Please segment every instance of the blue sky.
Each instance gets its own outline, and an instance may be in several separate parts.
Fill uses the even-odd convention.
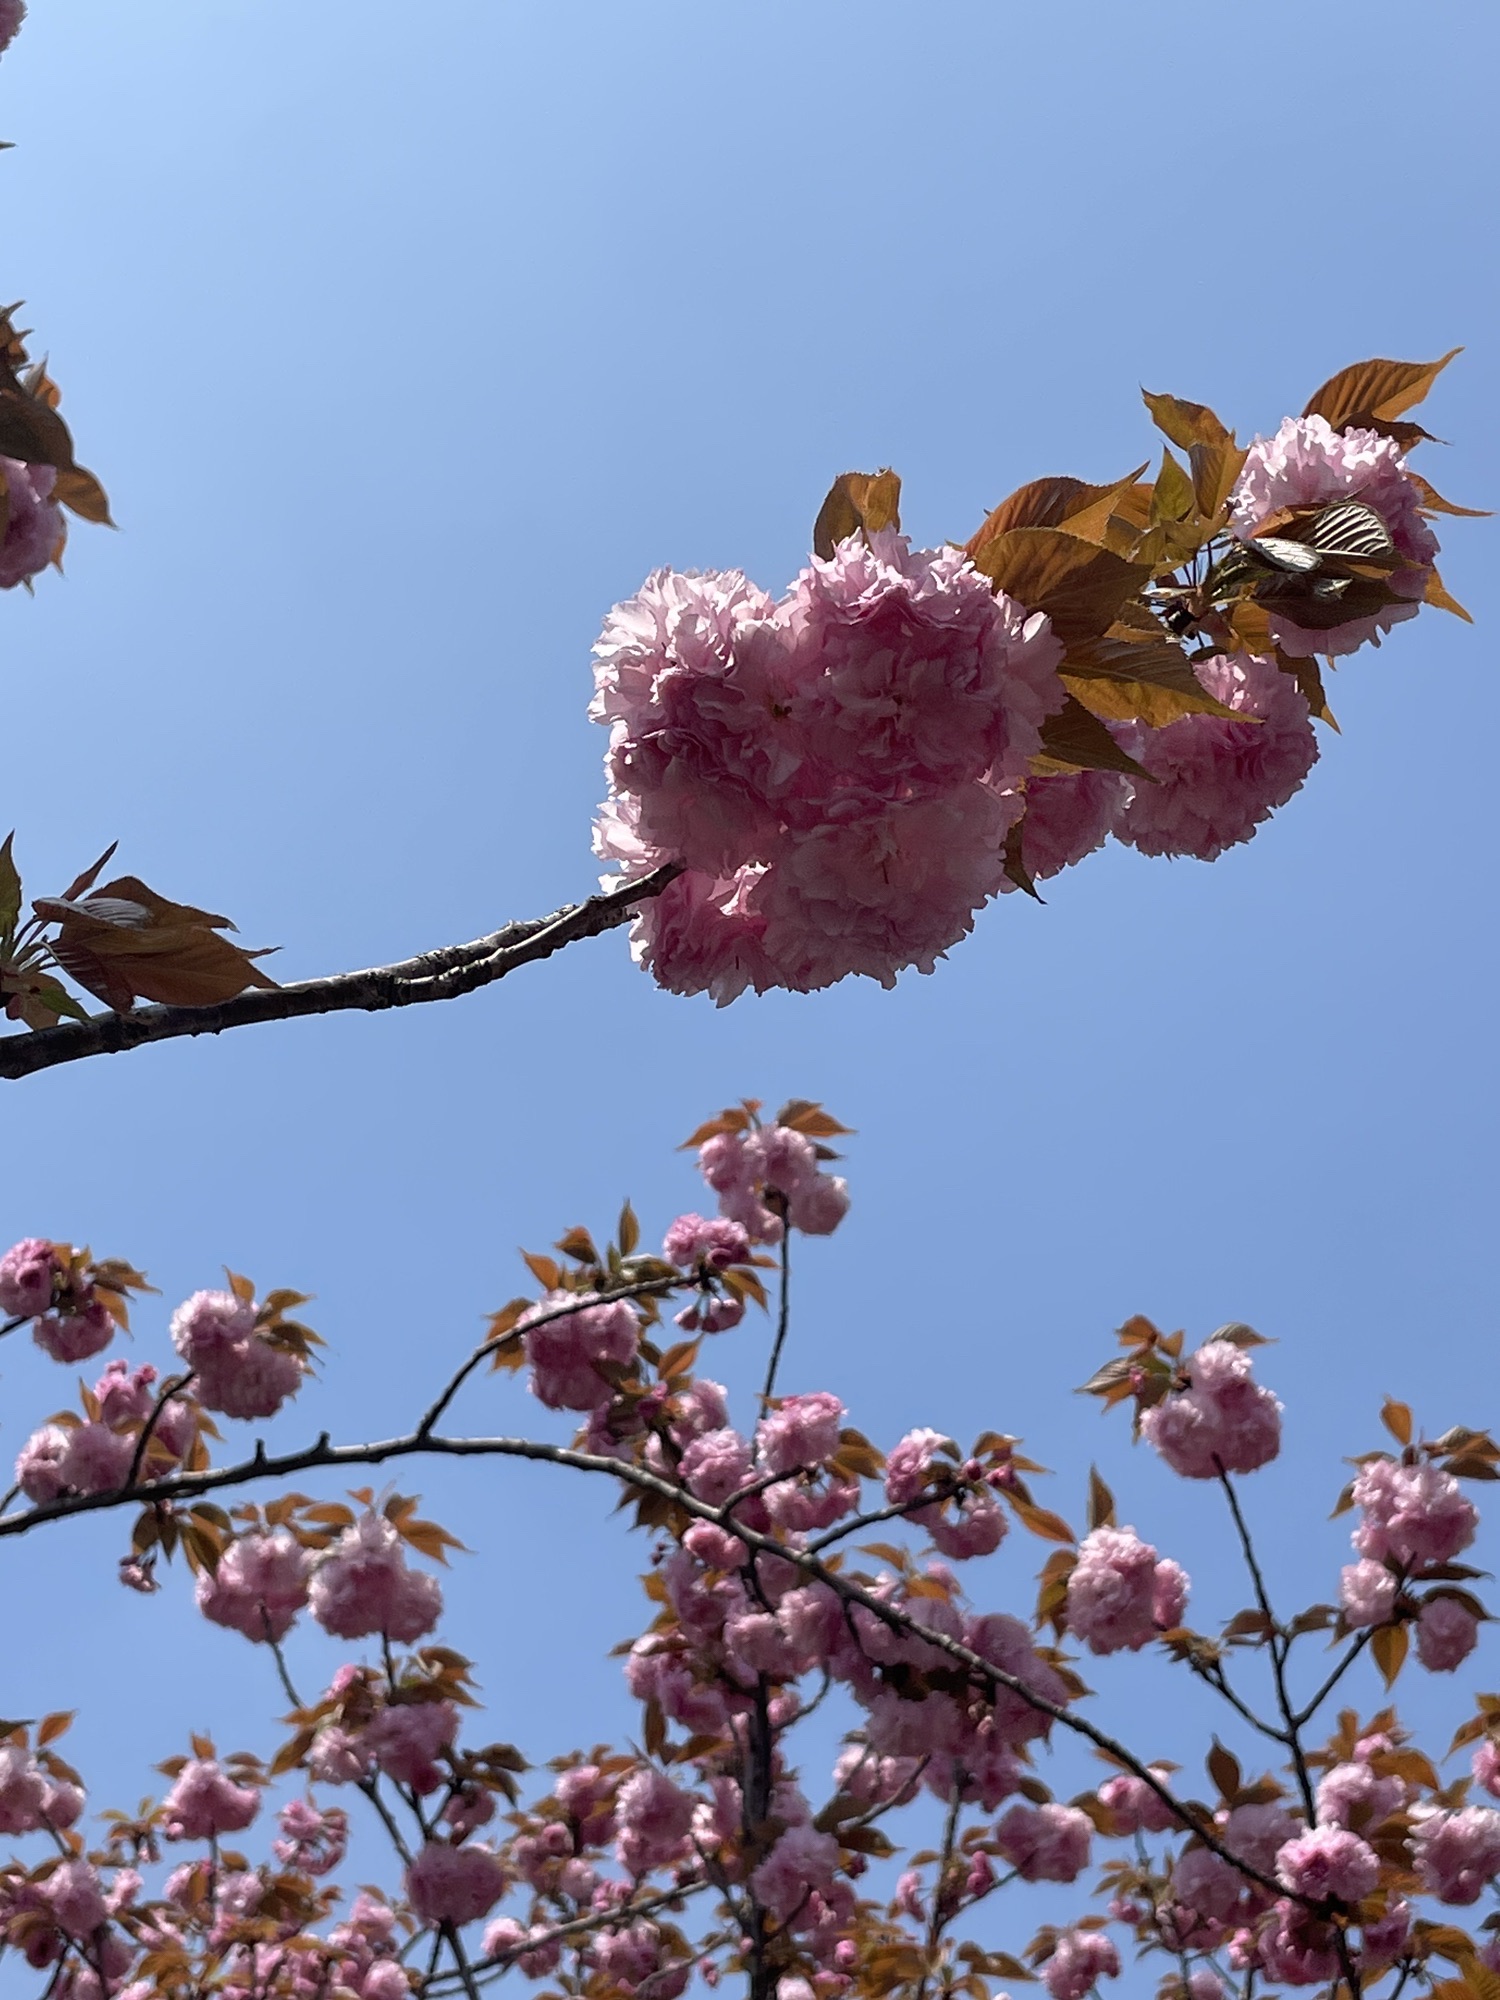
[[[962,537],[1006,490],[1047,470],[1116,477],[1154,448],[1139,385],[1210,401],[1243,435],[1271,427],[1345,361],[1467,348],[1422,413],[1451,446],[1419,461],[1459,501],[1496,499],[1496,296],[1488,239],[1496,15],[1488,8],[1143,5],[558,3],[35,4],[0,72],[9,288],[52,357],[82,454],[109,485],[121,532],[76,531],[67,575],[6,599],[6,809],[30,890],[53,892],[106,844],[162,892],[230,912],[284,978],[390,959],[586,893],[601,741],[583,718],[601,614],[655,566],[740,566],[778,592],[800,565],[821,494],[842,468],[896,465],[917,540]],[[1076,1514],[1094,1453],[1138,1526],[1194,1569],[1205,1623],[1242,1601],[1203,1507],[1071,1393],[1133,1311],[1200,1336],[1237,1317],[1278,1338],[1263,1370],[1289,1405],[1287,1455],[1252,1498],[1290,1599],[1331,1594],[1343,1529],[1317,1527],[1386,1390],[1411,1397],[1430,1430],[1494,1415],[1494,526],[1451,523],[1441,567],[1475,626],[1430,613],[1337,674],[1334,736],[1302,797],[1212,869],[1109,851],[1056,884],[1044,909],[1008,897],[932,977],[712,1007],[656,993],[612,936],[452,1007],[264,1029],[87,1064],[6,1088],[6,1224],[135,1257],[164,1291],[140,1313],[139,1355],[160,1358],[166,1311],[223,1265],[316,1293],[327,1380],[277,1432],[390,1430],[519,1283],[513,1248],[611,1218],[629,1191],[651,1230],[697,1197],[679,1139],[738,1095],[820,1097],[851,1125],[849,1224],[803,1257],[790,1387],[837,1386],[883,1443],[913,1422],[1019,1431],[1067,1475],[1048,1498]],[[424,1474],[427,1499],[476,1549],[452,1581],[450,1637],[479,1658],[497,1728],[540,1756],[629,1725],[605,1648],[632,1628],[638,1560],[595,1494],[541,1474]],[[258,1654],[192,1619],[179,1581],[149,1602],[113,1585],[114,1533],[84,1526],[6,1553],[16,1600],[46,1614],[6,1669],[5,1713],[81,1705],[75,1748],[106,1802],[132,1802],[190,1725],[259,1748],[274,1695]],[[66,1396],[63,1375],[12,1342],[3,1356],[5,1453]],[[1004,1551],[975,1586],[994,1603],[1022,1596],[1042,1548]],[[475,1428],[519,1427],[535,1413],[513,1387],[475,1392]],[[1099,1676],[1117,1717],[1149,1700],[1149,1674]],[[1427,1687],[1420,1709],[1452,1726],[1458,1692]],[[750,1380],[750,1336],[721,1368]]]

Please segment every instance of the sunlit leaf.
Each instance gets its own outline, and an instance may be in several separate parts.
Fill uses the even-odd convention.
[[[1304,408],[1303,415],[1321,415],[1336,432],[1361,419],[1373,420],[1376,425],[1388,424],[1422,401],[1441,371],[1463,350],[1456,347],[1434,363],[1415,363],[1376,359],[1356,364],[1339,371],[1316,391]]]
[[[1436,568],[1432,567],[1428,570],[1424,594],[1424,602],[1453,613],[1466,622],[1473,623],[1472,615],[1447,591]]]
[[[139,998],[170,1005],[199,1006],[226,1000],[251,986],[274,989],[276,982],[253,962],[265,952],[245,949],[220,934],[233,927],[228,918],[165,899],[135,876],[120,877],[84,895],[102,861],[62,898],[35,898],[32,908],[60,928],[49,949],[62,969],[109,1006],[124,1012]]]
[[[1194,444],[1217,445],[1233,444],[1233,435],[1209,407],[1165,394],[1156,394],[1142,390],[1142,396],[1158,429],[1183,450],[1190,450]]]
[[[1054,527],[1023,527],[984,538],[968,551],[977,569],[1029,611],[1045,611],[1065,645],[1095,638],[1107,631],[1128,599],[1150,578],[1150,568]]]
[[[818,512],[813,531],[813,553],[823,560],[831,558],[838,544],[858,532],[873,533],[884,528],[899,528],[900,477],[887,467],[875,474],[852,472],[839,475]]]

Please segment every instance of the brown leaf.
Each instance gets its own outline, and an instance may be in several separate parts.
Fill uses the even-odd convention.
[[[1023,527],[985,538],[968,551],[976,567],[1028,611],[1046,611],[1059,638],[1069,645],[1101,636],[1114,622],[1123,606],[1149,578],[1150,569],[1056,527]]]
[[[1222,1799],[1230,1803],[1238,1796],[1243,1780],[1241,1768],[1237,1758],[1215,1739],[1206,1760],[1208,1774],[1216,1786]]]
[[[1394,1683],[1406,1658],[1408,1649],[1408,1631],[1406,1625],[1387,1625],[1376,1630],[1371,1641],[1371,1652],[1387,1687]]]
[[[1467,622],[1474,623],[1471,614],[1446,590],[1436,568],[1432,567],[1428,572],[1424,594],[1424,602],[1451,612]]]
[[[1386,1428],[1399,1444],[1406,1447],[1411,1441],[1413,1430],[1413,1418],[1411,1409],[1407,1405],[1387,1396],[1382,1404],[1381,1419]]]
[[[1139,720],[1158,728],[1186,713],[1207,713],[1228,716],[1234,713],[1204,689],[1183,649],[1164,637],[1143,640],[1106,634],[1071,647],[1059,670],[1065,684],[1094,714],[1114,720]]]
[[[1377,359],[1356,364],[1339,371],[1316,391],[1301,414],[1323,416],[1334,431],[1342,430],[1358,417],[1373,419],[1378,426],[1386,425],[1423,400],[1438,375],[1462,349],[1455,348],[1434,363],[1412,363]]]
[[[823,560],[831,558],[838,543],[859,532],[872,533],[888,527],[899,528],[900,477],[887,467],[876,474],[850,472],[839,475],[821,506],[813,530],[813,553]]]
[[[1041,730],[1043,753],[1032,760],[1032,770],[1040,775],[1083,769],[1098,769],[1119,771],[1147,779],[1149,774],[1117,744],[1104,723],[1071,693],[1062,709],[1046,719]]]
[[[1112,1527],[1115,1522],[1115,1505],[1112,1493],[1094,1466],[1090,1468],[1088,1524],[1091,1531],[1103,1527]]]
[[[169,1005],[200,1006],[228,999],[250,987],[275,988],[276,982],[252,962],[265,952],[248,950],[218,934],[233,927],[227,918],[164,899],[136,877],[119,877],[87,896],[34,899],[33,910],[60,928],[49,949],[61,968],[107,1005],[125,1012],[139,997]]]
[[[1466,508],[1450,502],[1440,495],[1427,479],[1409,467],[1406,474],[1416,485],[1421,495],[1421,507],[1425,511],[1469,518],[1492,518],[1492,510]]]
[[[96,476],[76,464],[58,471],[51,497],[81,518],[95,524],[114,527],[107,496]]]
[[[1013,528],[1069,526],[1070,532],[1090,541],[1098,541],[1115,511],[1113,502],[1128,489],[1133,488],[1145,466],[1139,467],[1118,481],[1094,485],[1070,476],[1049,476],[1026,483],[994,508],[965,548],[970,555],[986,541]]]
[[[1142,396],[1158,429],[1182,449],[1189,450],[1195,445],[1233,445],[1233,435],[1209,407],[1164,394],[1155,394],[1142,390]]]

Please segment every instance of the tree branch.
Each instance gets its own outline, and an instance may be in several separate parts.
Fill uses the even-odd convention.
[[[0,1079],[15,1079],[68,1062],[186,1036],[215,1035],[234,1027],[351,1010],[371,1012],[458,997],[500,980],[519,966],[546,958],[574,942],[601,934],[629,920],[638,904],[658,894],[682,871],[674,861],[641,878],[539,919],[515,921],[471,943],[445,947],[385,966],[312,979],[268,989],[250,989],[226,1001],[198,1007],[148,1005],[123,1013],[112,1012],[0,1039]]]
[[[57,1499],[0,1519],[0,1538],[24,1533],[48,1521],[145,1502],[185,1499],[264,1478],[281,1478],[315,1469],[335,1470],[413,1456],[470,1457],[500,1456],[554,1464],[606,1476],[671,1502],[679,1511],[728,1531],[755,1557],[766,1556],[791,1565],[835,1594],[849,1611],[857,1606],[898,1636],[918,1640],[950,1658],[986,1690],[1006,1689],[1033,1709],[1099,1748],[1118,1766],[1140,1779],[1172,1814],[1175,1822],[1239,1873],[1268,1892],[1319,1913],[1322,1905],[1295,1893],[1227,1848],[1200,1812],[1181,1802],[1150,1767],[1124,1744],[1088,1720],[1042,1694],[1026,1681],[828,1566],[818,1557],[750,1527],[732,1513],[732,1503],[715,1507],[669,1479],[621,1459],[547,1441],[516,1437],[455,1437],[415,1433],[369,1443],[334,1445],[326,1431],[310,1447],[272,1457],[260,1444],[250,1460],[234,1466],[171,1474],[139,1486]]]

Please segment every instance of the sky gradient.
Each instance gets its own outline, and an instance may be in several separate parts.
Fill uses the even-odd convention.
[[[1497,498],[1492,81],[1500,33],[1488,6],[1240,7],[678,0],[121,6],[41,0],[0,70],[9,287],[60,381],[81,454],[110,488],[120,533],[76,528],[62,578],[6,597],[6,808],[29,893],[55,892],[106,844],[162,893],[229,912],[282,979],[390,960],[586,894],[603,737],[583,716],[599,619],[655,566],[738,566],[778,594],[804,560],[814,511],[840,469],[895,465],[916,542],[962,538],[1007,490],[1046,471],[1115,478],[1156,450],[1139,386],[1209,401],[1243,436],[1271,428],[1340,365],[1373,354],[1426,359],[1468,343],[1420,414],[1445,439],[1417,461],[1447,494],[1477,507]],[[818,1097],[851,1126],[849,1223],[801,1256],[789,1388],[838,1387],[879,1443],[916,1424],[1023,1432],[1073,1514],[1096,1455],[1135,1525],[1192,1570],[1203,1623],[1243,1601],[1216,1519],[1073,1392],[1134,1311],[1199,1338],[1233,1317],[1277,1338],[1262,1371],[1288,1405],[1286,1454],[1252,1498],[1289,1602],[1333,1594],[1345,1527],[1317,1528],[1388,1392],[1411,1398],[1428,1429],[1495,1420],[1494,524],[1451,522],[1441,569],[1475,626],[1429,612],[1333,678],[1339,724],[1302,796],[1212,868],[1109,850],[1049,887],[1045,908],[1007,897],[931,977],[713,1006],[657,993],[613,935],[453,1006],[261,1029],[84,1064],[6,1088],[6,1239],[44,1233],[136,1259],[163,1291],[138,1314],[137,1355],[162,1360],[167,1311],[224,1265],[316,1294],[327,1376],[272,1433],[391,1431],[524,1279],[514,1254],[635,1201],[649,1236],[700,1196],[679,1140],[739,1095]],[[447,1637],[478,1658],[496,1730],[541,1757],[631,1726],[608,1646],[637,1628],[639,1562],[600,1495],[543,1473],[423,1470],[426,1502],[478,1552],[455,1567]],[[72,1749],[107,1803],[132,1804],[192,1726],[261,1749],[277,1696],[255,1650],[193,1618],[180,1576],[152,1600],[115,1586],[118,1529],[85,1524],[6,1551],[12,1590],[39,1618],[6,1670],[5,1714],[80,1705]],[[4,1454],[71,1394],[70,1377],[12,1341],[4,1351]],[[1045,1550],[1008,1546],[974,1581],[991,1602],[1019,1602]],[[522,1428],[539,1414],[508,1377],[472,1392],[474,1428]],[[1116,1720],[1147,1697],[1139,1664],[1105,1675]],[[728,1381],[755,1374],[759,1332],[712,1356]],[[1418,1710],[1446,1719],[1457,1697],[1429,1682]],[[335,1655],[309,1641],[307,1682]]]

